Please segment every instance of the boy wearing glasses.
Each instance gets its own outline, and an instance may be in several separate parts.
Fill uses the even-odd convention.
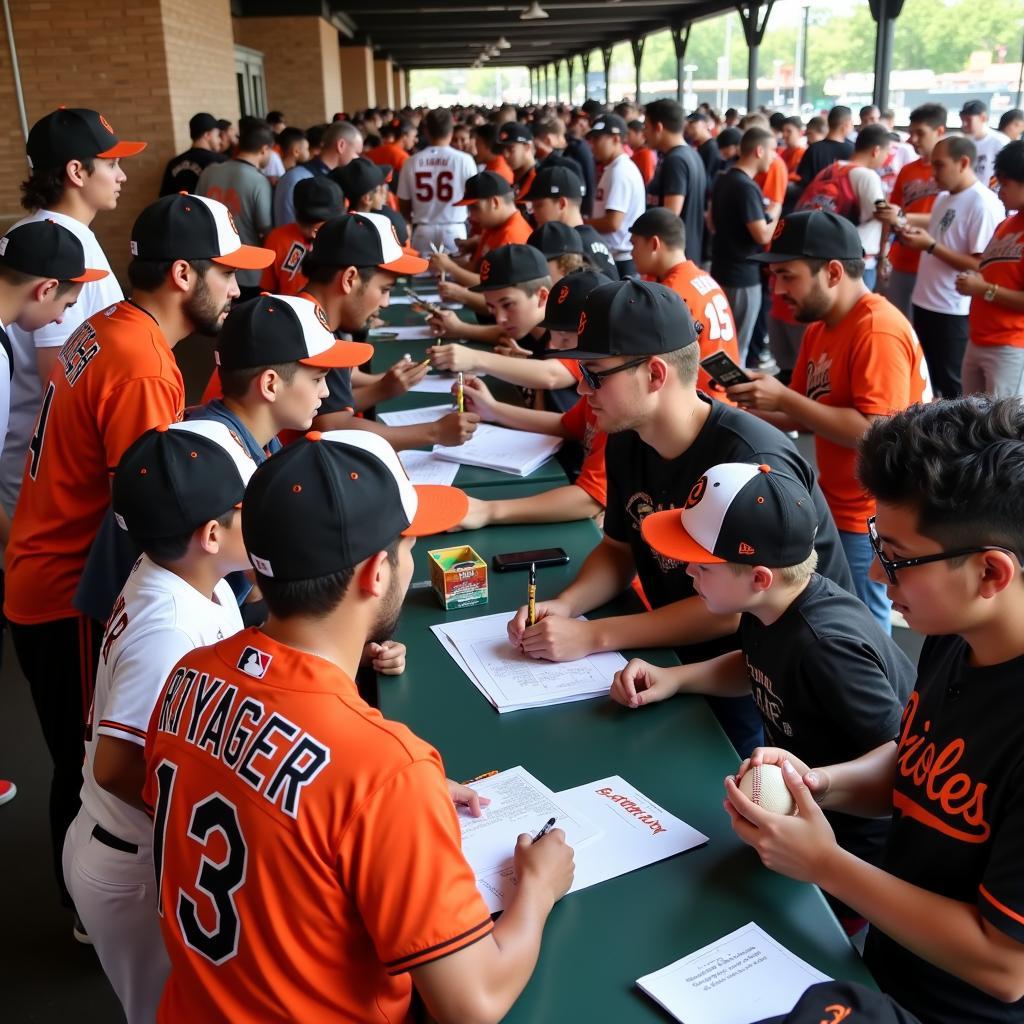
[[[870,535],[878,553],[873,572],[913,628],[928,635],[918,664],[918,681],[905,709],[897,748],[879,748],[860,760],[813,769],[782,748],[756,751],[751,763],[779,763],[799,809],[795,817],[770,816],[745,798],[731,779],[726,781],[727,805],[737,835],[756,848],[766,866],[794,878],[814,882],[871,921],[864,958],[882,989],[913,1013],[933,1024],[1024,1021],[1024,795],[1024,708],[1019,697],[1024,658],[1024,590],[1020,557],[1024,544],[1024,403],[977,396],[911,408],[872,426],[861,446],[860,477],[878,503]],[[868,815],[893,812],[893,820],[882,868],[872,867],[837,846],[822,809]]]

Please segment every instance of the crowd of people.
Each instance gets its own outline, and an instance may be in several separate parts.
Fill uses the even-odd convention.
[[[201,111],[190,120],[191,148],[168,160],[159,193],[131,228],[126,299],[91,226],[117,205],[143,143],[120,139],[98,111],[61,107],[31,127],[23,218],[0,238],[0,520],[4,619],[54,766],[49,809],[55,880],[78,939],[92,943],[129,1020],[405,1020],[414,987],[436,1021],[500,1020],[536,966],[545,920],[572,880],[572,852],[559,828],[514,850],[519,885],[508,909],[492,923],[462,852],[454,805],[481,814],[475,791],[446,779],[440,753],[369,705],[355,682],[361,669],[401,675],[407,652],[392,636],[411,576],[413,539],[462,528],[595,518],[603,536],[564,591],[509,620],[508,639],[530,657],[562,662],[599,651],[668,646],[683,664],[668,670],[634,659],[609,682],[611,699],[633,710],[684,692],[704,694],[742,761],[723,794],[734,829],[773,870],[820,885],[849,935],[869,926],[864,959],[901,1020],[1024,1022],[1024,893],[1017,868],[1023,825],[1024,720],[1015,691],[1024,653],[1024,113],[1009,110],[993,130],[984,102],[965,101],[955,133],[941,104],[918,106],[900,133],[889,110],[837,106],[808,122],[776,112],[725,113],[659,98],[646,104],[371,110],[298,130],[279,112],[233,124]],[[397,451],[466,442],[483,422],[560,436],[567,483],[531,497],[485,499],[409,482]],[[371,373],[369,332],[400,278],[433,275],[444,306],[430,309],[430,358]],[[463,375],[465,404],[431,423],[387,427],[372,411],[422,381],[429,368]],[[196,333],[214,337],[217,366],[199,405],[188,407],[173,348]],[[799,813],[773,816],[739,792],[738,778],[763,763],[779,764]],[[892,637],[893,615],[928,638],[916,670]],[[643,610],[603,619],[580,617],[633,587]],[[516,402],[498,400],[483,375],[521,389]],[[285,893],[272,885],[286,865],[306,883]],[[813,434],[816,470],[793,443],[799,432]]]

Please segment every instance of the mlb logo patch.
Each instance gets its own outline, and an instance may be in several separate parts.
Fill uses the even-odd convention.
[[[247,674],[256,678],[263,678],[268,670],[273,657],[248,645],[243,651],[237,663],[237,668]]]

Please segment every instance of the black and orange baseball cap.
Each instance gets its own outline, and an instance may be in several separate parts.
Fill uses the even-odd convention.
[[[351,569],[370,556],[388,548],[399,536],[427,536],[444,532],[458,524],[469,510],[468,498],[461,490],[444,485],[412,485],[394,449],[384,438],[368,431],[340,430],[322,433],[314,431],[282,449],[258,469],[247,487],[242,513],[243,535],[251,563],[260,575],[286,581],[313,579]]]
[[[766,251],[749,256],[750,261],[770,264],[799,259],[850,260],[864,258],[864,252],[861,240],[856,228],[849,219],[826,210],[806,210],[788,214],[779,221]]]
[[[469,206],[480,200],[512,194],[513,188],[506,179],[492,171],[484,170],[466,180],[463,197],[451,205],[460,206]]]
[[[310,267],[375,267],[401,275],[414,275],[426,271],[429,265],[428,261],[410,254],[402,245],[392,222],[385,215],[372,213],[350,213],[325,222],[318,231],[311,248],[305,259]]]
[[[26,222],[10,230],[0,238],[0,265],[33,277],[87,283],[107,278],[109,272],[104,269],[86,268],[83,245],[74,233],[51,219]]]
[[[597,287],[610,283],[612,279],[603,274],[593,270],[581,269],[566,275],[554,284],[546,302],[544,319],[539,326],[549,330],[574,333],[578,330],[579,319],[587,295]],[[562,349],[557,354],[562,356]]]
[[[528,126],[520,122],[507,122],[500,126],[495,142],[495,147],[502,147],[518,143],[528,144],[533,142],[533,133]]]
[[[315,368],[352,368],[367,362],[373,354],[373,346],[366,343],[338,340],[330,330],[322,308],[309,299],[298,296],[265,294],[233,306],[217,336],[215,359],[217,366],[227,370],[235,370],[278,365],[297,362]]]
[[[845,1024],[920,1024],[918,1018],[899,1006],[891,997],[849,981],[831,980],[814,984],[806,990],[789,1013],[763,1020],[757,1024],[819,1024],[830,1021],[836,1024],[841,1021]]]
[[[183,193],[163,197],[146,207],[134,222],[129,250],[134,258],[148,261],[209,260],[233,269],[256,270],[269,266],[275,258],[274,250],[242,243],[232,215],[225,205],[214,199]]]
[[[61,167],[71,160],[84,160],[98,158],[118,158],[135,156],[147,147],[145,142],[121,140],[104,116],[91,109],[61,107],[37,121],[29,132],[26,149],[33,170]]]
[[[559,221],[549,221],[533,230],[527,241],[528,245],[537,249],[549,260],[568,254],[585,254],[582,238],[575,228]]]
[[[549,270],[545,258],[541,251],[529,245],[517,244],[510,244],[491,250],[480,263],[480,283],[470,287],[470,291],[479,293],[512,287],[549,276]]]

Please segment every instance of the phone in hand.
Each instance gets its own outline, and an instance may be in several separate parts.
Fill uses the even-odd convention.
[[[522,570],[528,570],[533,563],[538,568],[568,564],[570,557],[562,547],[550,548],[497,554],[493,556],[492,565],[496,572],[504,572]]]
[[[442,307],[436,304],[426,300],[421,297],[413,290],[409,288],[404,288],[405,293],[412,299],[414,304],[420,306],[432,315],[439,315],[442,311]]]
[[[700,364],[712,379],[723,388],[727,388],[739,384],[753,381],[740,366],[725,351],[718,351],[702,360]]]

